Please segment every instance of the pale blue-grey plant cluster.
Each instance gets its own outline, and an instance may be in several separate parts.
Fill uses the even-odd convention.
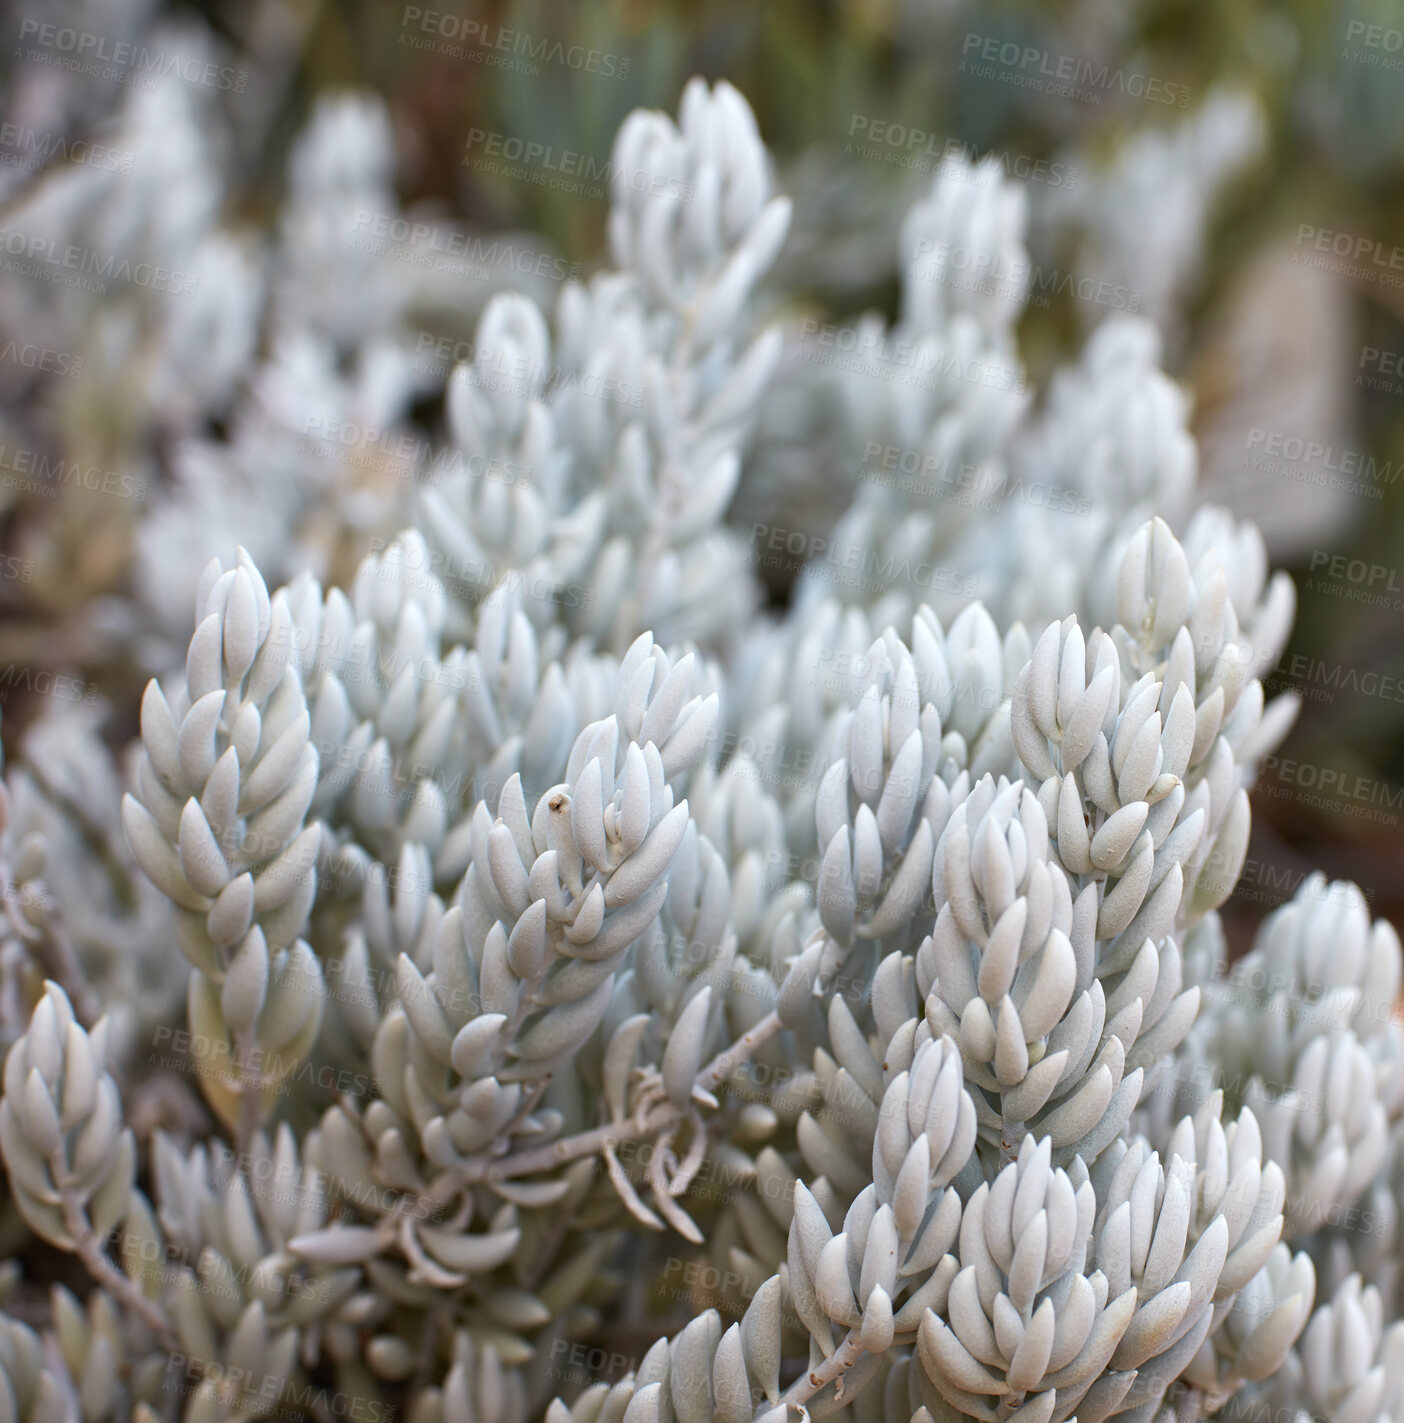
[[[85,1300],[57,1284],[43,1321],[24,1318],[13,1272],[0,1325],[0,1420],[347,1418],[442,1423],[794,1423],[810,1417],[893,1423],[1404,1419],[1399,1220],[1404,1151],[1400,940],[1353,886],[1309,878],[1230,971],[1219,917],[1248,853],[1250,785],[1295,711],[1262,690],[1289,633],[1295,599],[1253,528],[1196,501],[1196,447],[1150,322],[1112,317],[1035,403],[1015,342],[1026,274],[1024,194],[993,167],[948,160],[900,228],[901,315],[797,343],[763,296],[792,218],[747,103],[733,87],[692,82],[673,117],[636,111],[617,136],[606,265],[544,309],[520,291],[493,296],[444,392],[448,457],[392,499],[331,483],[288,408],[391,425],[411,394],[401,289],[345,239],[366,211],[393,207],[388,141],[376,112],[352,101],[324,106],[298,147],[274,273],[281,327],[257,357],[231,285],[265,270],[191,216],[189,262],[209,278],[174,328],[141,348],[180,388],[143,387],[181,437],[182,484],[142,524],[146,590],[189,648],[141,699],[139,742],[117,767],[82,710],[43,717],[5,778],[0,965],[6,1230],[30,1262],[68,1251],[95,1283]],[[824,366],[842,449],[876,456],[834,530],[727,520],[776,374],[796,360]],[[345,590],[295,567],[280,587],[223,530],[253,522],[275,568],[299,562],[279,534],[307,509],[374,544]],[[222,437],[196,427],[225,356],[250,390]],[[75,180],[71,212],[49,191],[54,224],[115,223],[112,202]],[[764,607],[760,571],[799,544],[801,571],[786,608]],[[130,119],[185,135],[152,97]],[[116,308],[110,340],[131,339],[142,313]],[[80,308],[45,292],[51,324]]]

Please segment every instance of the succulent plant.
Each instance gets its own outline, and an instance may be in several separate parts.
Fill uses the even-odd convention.
[[[0,1420],[406,1416],[413,1423],[788,1423],[807,1418],[1034,1423],[1398,1415],[1404,1395],[1395,1255],[1404,1109],[1400,939],[1352,887],[1310,878],[1227,973],[1218,914],[1245,863],[1252,783],[1295,711],[1262,691],[1294,612],[1253,528],[1195,502],[1196,447],[1152,324],[1126,315],[1104,324],[1034,417],[1015,335],[1025,284],[971,285],[967,262],[1026,269],[1024,195],[991,166],[947,158],[900,230],[901,319],[854,327],[855,360],[833,365],[839,438],[913,454],[921,480],[865,484],[830,536],[728,521],[765,401],[802,353],[762,294],[791,220],[750,108],[732,86],[692,81],[672,117],[634,112],[614,146],[608,268],[562,289],[552,315],[521,290],[485,302],[472,354],[448,375],[430,477],[363,499],[324,476],[316,443],[292,449],[298,415],[412,422],[403,322],[416,287],[351,241],[365,211],[392,209],[389,134],[372,104],[325,103],[295,148],[279,243],[256,266],[280,313],[265,351],[239,354],[238,300],[205,316],[249,381],[224,437],[189,436],[186,489],[140,523],[159,618],[125,610],[157,672],[141,700],[139,743],[114,767],[91,717],[58,714],[35,727],[0,789],[0,1124],[5,1228],[30,1261],[72,1253],[93,1281],[85,1301],[57,1286],[37,1323],[0,1313]],[[334,531],[322,546],[248,520],[251,546],[225,547],[219,472]],[[797,534],[807,557],[787,607],[764,612],[757,563]],[[177,592],[194,609],[183,666],[161,653]],[[322,550],[347,541],[361,557],[343,589]],[[194,430],[216,394],[189,387],[177,417]],[[1363,1249],[1347,1217],[1377,1218],[1389,1248]],[[217,267],[224,257],[193,212],[188,246]],[[672,1309],[658,1287],[674,1274],[706,1286]],[[117,221],[105,189],[82,221]]]

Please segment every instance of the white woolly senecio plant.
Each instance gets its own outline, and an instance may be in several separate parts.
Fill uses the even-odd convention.
[[[1023,292],[970,289],[953,251],[1019,264],[1024,204],[995,173],[948,162],[904,226],[902,323],[832,380],[854,435],[924,452],[927,485],[863,489],[780,617],[762,618],[745,541],[725,520],[783,338],[758,322],[756,295],[789,224],[750,110],[735,89],[693,82],[679,117],[633,114],[616,144],[609,270],[563,292],[553,320],[521,294],[488,303],[473,356],[448,378],[446,477],[425,484],[343,593],[306,571],[272,593],[245,550],[200,578],[185,668],[148,686],[124,800],[70,830],[81,787],[107,785],[57,731],[32,739],[0,792],[0,1023],[7,1041],[0,1114],[8,1239],[75,1254],[96,1285],[85,1302],[56,1287],[47,1324],[0,1315],[0,1421],[402,1416],[416,1423],[795,1423],[805,1419],[1005,1423],[1400,1418],[1404,1368],[1396,1260],[1404,1153],[1400,940],[1353,888],[1310,878],[1228,975],[1217,914],[1245,861],[1251,781],[1294,711],[1262,693],[1292,618],[1291,584],[1269,576],[1256,532],[1194,502],[1195,448],[1149,325],[1109,323],[1031,425],[1014,332]],[[143,967],[187,988],[179,1028],[99,951],[103,914]],[[1076,495],[1047,518],[1030,501],[1040,479]],[[172,1085],[175,1067],[191,1072],[216,1125]],[[960,467],[980,470],[980,501],[955,501]],[[901,379],[906,350],[931,379]]]

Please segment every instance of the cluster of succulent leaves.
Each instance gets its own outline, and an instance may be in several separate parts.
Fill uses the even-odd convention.
[[[1400,940],[1353,886],[1309,878],[1230,972],[1218,915],[1248,851],[1250,784],[1294,713],[1262,692],[1293,617],[1291,584],[1268,574],[1256,531],[1194,501],[1195,447],[1148,323],[1108,321],[1033,414],[1013,336],[1023,291],[973,282],[949,254],[1022,252],[1022,194],[993,171],[950,160],[903,226],[903,313],[834,343],[839,441],[919,452],[919,480],[867,480],[780,613],[760,607],[758,564],[793,531],[725,522],[784,342],[757,294],[790,222],[748,106],[733,88],[690,84],[677,117],[635,112],[617,137],[607,269],[564,290],[551,320],[524,295],[494,297],[445,393],[453,462],[407,493],[403,532],[370,552],[346,591],[303,573],[272,591],[249,553],[218,550],[199,581],[185,664],[146,688],[138,744],[118,770],[76,712],[37,725],[2,795],[5,1218],[28,1263],[72,1253],[93,1281],[85,1300],[56,1284],[46,1310],[0,1315],[0,1420],[346,1417],[437,1423],[778,1423],[809,1418],[1040,1423],[1295,1415],[1350,1423],[1404,1415],[1397,1230],[1404,1155]],[[659,1314],[692,1319],[674,1336],[625,1344]],[[153,1082],[193,1079],[208,1115]]]

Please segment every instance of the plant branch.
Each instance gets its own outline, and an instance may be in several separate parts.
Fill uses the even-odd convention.
[[[61,1152],[51,1160],[51,1171],[58,1190],[65,1224],[75,1243],[75,1252],[94,1280],[116,1301],[140,1317],[167,1350],[177,1353],[181,1347],[178,1336],[163,1310],[143,1293],[136,1283],[115,1265],[102,1249],[94,1233],[84,1207],[75,1193]]]
[[[76,1016],[83,1027],[90,1028],[102,1016],[103,1010],[100,998],[90,985],[66,930],[55,917],[46,922],[41,951],[55,979],[68,995]]]
[[[782,1394],[781,1403],[802,1404],[832,1382],[836,1384],[835,1399],[842,1400],[842,1379],[864,1354],[856,1331],[849,1330],[840,1346],[818,1369],[804,1373]]]
[[[250,1071],[248,1064],[256,1045],[250,1036],[240,1037],[237,1045],[240,1061],[240,1092],[237,1146],[240,1161],[245,1163],[249,1161],[255,1136],[262,1125],[263,1113],[263,1083],[261,1074]]]
[[[561,1164],[598,1153],[607,1145],[654,1134],[683,1120],[689,1109],[668,1103],[661,1105],[639,1123],[612,1123],[530,1150],[476,1165],[476,1169],[459,1173],[459,1179],[467,1185],[509,1179],[550,1169]],[[695,1084],[708,1093],[723,1082],[743,1062],[781,1029],[778,1014],[772,1011],[702,1069]]]

